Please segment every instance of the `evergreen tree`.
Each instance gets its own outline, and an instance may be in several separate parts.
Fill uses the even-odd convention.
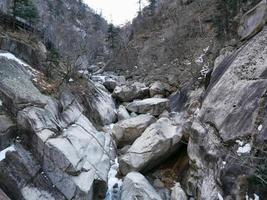
[[[13,0],[12,13],[13,17],[16,18],[18,17],[23,19],[30,23],[34,23],[38,16],[38,13],[36,8],[32,1],[33,0]]]
[[[120,29],[116,27],[112,24],[109,24],[107,34],[107,42],[109,43],[109,47],[112,49],[116,49],[114,48],[118,47],[119,43],[119,31]]]

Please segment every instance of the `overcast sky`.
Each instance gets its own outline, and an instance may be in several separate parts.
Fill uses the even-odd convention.
[[[89,6],[90,7],[97,11],[98,13],[102,11],[102,15],[109,21],[107,22],[111,22],[116,25],[120,25],[132,20],[136,15],[136,12],[137,14],[139,8],[138,4],[138,0],[84,0],[84,3],[88,4]],[[148,1],[147,0],[143,0],[144,4]]]

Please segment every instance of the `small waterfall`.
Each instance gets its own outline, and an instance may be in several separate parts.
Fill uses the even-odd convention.
[[[108,189],[106,195],[105,200],[120,200],[120,196],[122,184],[122,180],[121,180],[116,177],[119,167],[118,158],[116,158],[110,169],[108,176]]]

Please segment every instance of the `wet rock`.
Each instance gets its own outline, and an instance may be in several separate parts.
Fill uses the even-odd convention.
[[[147,98],[149,99],[140,100],[136,100],[133,102],[128,104],[126,108],[127,108],[127,110],[141,114],[149,113],[150,114],[156,116],[160,115],[164,110],[169,110],[169,100],[164,98]]]
[[[135,83],[129,86],[127,85],[122,86],[118,86],[114,89],[113,93],[113,97],[119,100],[120,101],[125,102],[129,102],[134,100],[135,99],[142,99],[149,96],[149,88],[145,86],[146,85],[136,82]]]
[[[180,183],[176,183],[174,187],[172,189],[171,196],[171,200],[186,200],[188,199],[184,191],[181,187]]]
[[[242,40],[250,37],[261,31],[267,21],[267,4],[266,0],[263,0],[253,8],[250,10],[242,17],[239,28],[238,29],[238,33]]]
[[[151,200],[162,200],[162,199],[157,193],[155,190],[146,179],[143,175],[137,172],[132,172],[128,174],[127,175],[124,180],[123,184],[122,189],[121,199],[136,200],[134,199]]]
[[[146,170],[150,169],[160,163],[170,155],[180,146],[180,142],[182,135],[182,131],[181,127],[179,127],[172,125],[172,121],[166,118],[161,118],[155,123],[149,126],[141,136],[137,138],[125,155],[122,156],[120,160],[120,169],[123,174],[127,174],[128,172],[135,171]]]
[[[118,117],[118,121],[128,119],[131,117],[126,108],[122,105],[120,105],[117,111]]]
[[[135,117],[130,118],[125,120],[123,120],[117,123],[113,126],[112,133],[119,147],[120,146],[130,144],[132,144],[137,138],[141,136],[141,135],[148,126],[156,121],[156,119],[152,116],[148,114],[142,114],[144,115],[139,115]]]

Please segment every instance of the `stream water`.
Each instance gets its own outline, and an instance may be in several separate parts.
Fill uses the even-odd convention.
[[[116,158],[110,169],[108,176],[108,189],[106,195],[105,200],[120,200],[120,196],[122,184],[122,180],[117,178],[116,176],[119,168],[118,158]]]

